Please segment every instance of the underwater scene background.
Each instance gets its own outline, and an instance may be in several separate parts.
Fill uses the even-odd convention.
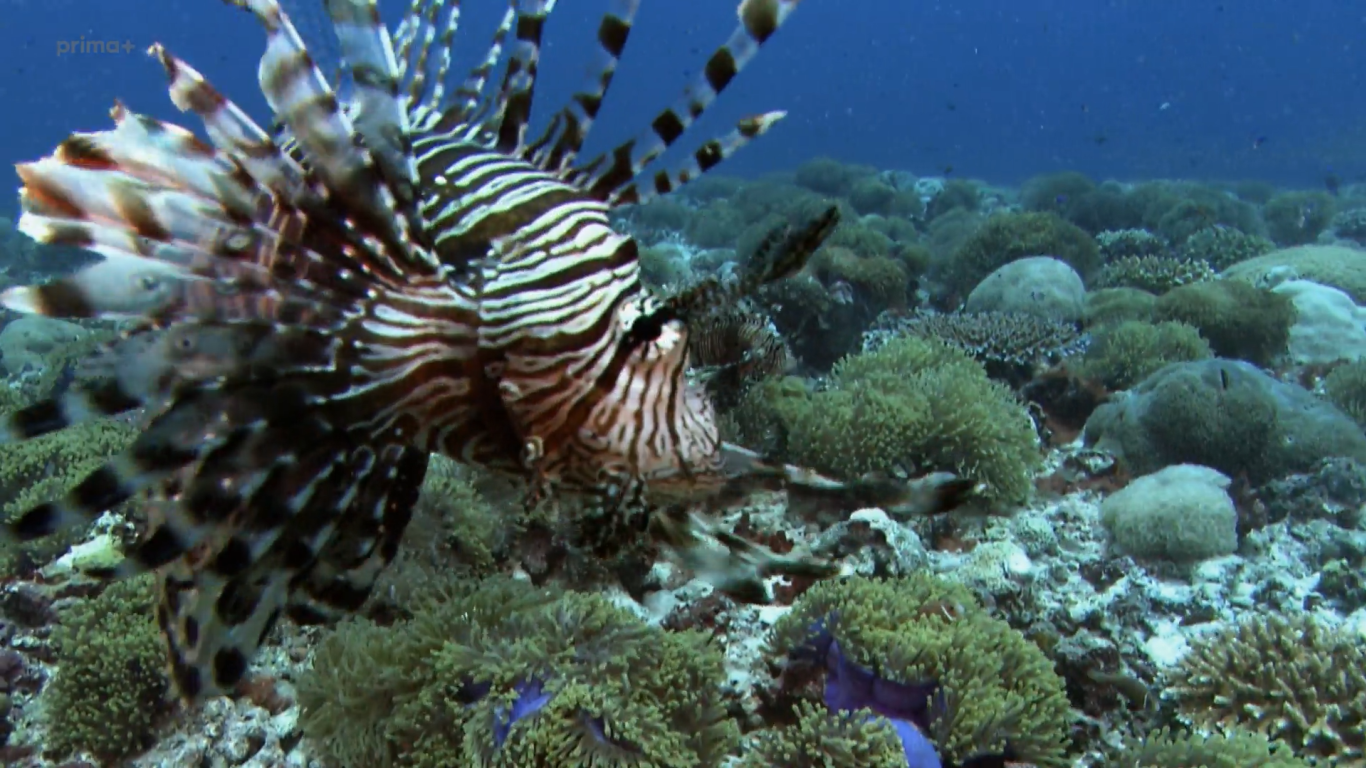
[[[560,4],[518,0],[514,41],[543,37],[532,135],[551,121],[620,30],[599,20],[640,14],[585,156],[610,150],[644,124],[665,143],[657,167],[687,172],[602,194],[568,170],[560,178],[603,204],[611,228],[636,246],[620,273],[639,278],[644,311],[664,305],[686,346],[686,382],[710,401],[708,427],[754,460],[737,497],[691,507],[643,494],[644,513],[579,500],[552,485],[432,450],[396,543],[344,615],[272,614],[227,695],[198,698],[186,689],[176,645],[175,579],[219,569],[222,537],[267,550],[266,534],[238,520],[158,564],[147,547],[194,494],[157,482],[85,519],[32,534],[33,510],[78,509],[108,465],[137,478],[163,408],[257,375],[240,347],[159,359],[136,345],[207,321],[171,311],[159,283],[184,273],[97,271],[122,261],[32,221],[130,222],[138,237],[183,245],[114,195],[108,206],[24,175],[24,198],[0,199],[0,519],[0,763],[22,767],[573,768],[1366,768],[1366,185],[1365,12],[1346,0],[1159,3],[1034,0],[1027,3],[780,0]],[[169,101],[149,45],[160,40],[267,128],[275,115],[256,77],[263,41],[256,18],[209,1],[1,0],[0,155],[17,164],[46,156],[71,133],[107,130],[111,103],[195,130],[206,143],[170,149],[149,139],[123,154],[66,150],[70,167],[122,171],[157,190],[203,148],[246,176],[261,174]],[[331,76],[348,59],[323,2],[291,0],[283,6],[358,127],[365,124],[364,79]],[[686,82],[728,87],[713,52],[738,18],[758,57],[731,56],[736,81],[676,147],[669,120],[652,120]],[[465,0],[451,69],[478,68],[507,3]],[[365,228],[331,178],[308,216]],[[134,407],[107,407],[108,385],[175,379]],[[439,51],[449,3],[416,0]],[[313,147],[279,141],[310,177],[327,167]],[[410,6],[383,0],[379,16],[401,42]],[[87,311],[54,316],[74,271]],[[773,254],[812,232],[796,270]],[[527,54],[511,44],[492,72],[495,91],[508,61]],[[739,124],[741,137],[690,153]],[[361,126],[354,146],[383,153]],[[401,193],[379,209],[402,219]]]

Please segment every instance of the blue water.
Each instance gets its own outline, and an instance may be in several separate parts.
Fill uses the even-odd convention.
[[[1357,0],[1062,0],[919,2],[904,0],[804,0],[797,14],[703,123],[714,134],[745,113],[782,108],[791,114],[781,127],[739,156],[729,170],[748,174],[786,168],[817,154],[927,175],[951,173],[1010,184],[1039,172],[1068,168],[1105,178],[1256,178],[1314,187],[1330,171],[1351,182],[1366,175],[1366,6]],[[5,16],[0,28],[0,101],[7,119],[0,121],[0,152],[7,162],[44,155],[67,131],[103,129],[113,98],[160,117],[173,117],[159,68],[141,52],[160,39],[259,117],[265,114],[253,80],[263,38],[249,16],[212,0],[22,0],[0,0]],[[646,1],[596,144],[623,139],[674,96],[735,21],[733,0]],[[541,107],[550,107],[583,77],[602,0],[563,0],[548,32]],[[503,3],[468,0],[462,50],[470,61],[482,53]],[[128,51],[58,54],[61,43],[112,40]],[[396,20],[405,3],[384,3],[386,15]]]

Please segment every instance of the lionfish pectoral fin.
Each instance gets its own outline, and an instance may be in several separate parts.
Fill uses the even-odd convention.
[[[718,526],[696,512],[673,509],[656,515],[651,519],[650,531],[656,541],[676,556],[680,562],[698,577],[738,602],[749,604],[767,604],[773,600],[765,579],[778,575],[816,579],[828,578],[839,573],[839,566],[819,558],[802,553],[781,555],[764,546],[748,540]]]
[[[725,285],[715,278],[704,279],[668,297],[656,309],[635,318],[622,343],[631,349],[659,338],[666,324],[673,321],[694,322],[755,292],[765,284],[791,277],[802,270],[810,257],[833,231],[840,218],[838,207],[833,206],[799,228],[780,227],[771,232],[755,251],[743,276],[737,284]]]
[[[765,284],[795,276],[804,268],[811,255],[816,252],[838,225],[840,218],[839,207],[831,206],[822,213],[798,227],[778,227],[762,241],[750,259],[740,285],[741,295],[749,295]]]
[[[168,641],[174,679],[180,695],[190,702],[233,689],[245,676],[249,663],[283,614],[311,624],[359,611],[383,568],[393,559],[426,470],[426,453],[400,444],[379,448],[335,433],[330,438],[308,430],[293,432],[281,423],[260,433],[260,440],[240,444],[235,452],[219,457],[217,473],[203,464],[181,492],[178,506],[200,505],[190,512],[200,517],[216,514],[212,535],[201,550],[163,569],[160,619]],[[238,495],[236,479],[259,476]]]
[[[833,508],[847,512],[868,507],[880,507],[892,514],[904,516],[936,515],[956,509],[981,493],[981,484],[947,472],[937,472],[909,481],[876,474],[848,482],[834,479],[805,468],[772,462],[752,451],[730,443],[722,443],[723,469],[732,478],[726,492],[736,495],[755,490],[786,490],[789,505],[800,516],[803,509],[820,508],[828,512]]]
[[[908,517],[931,516],[950,512],[961,507],[980,496],[985,487],[981,483],[946,472],[938,472],[908,481],[892,481],[900,489],[894,489],[896,499],[877,504],[891,515]]]

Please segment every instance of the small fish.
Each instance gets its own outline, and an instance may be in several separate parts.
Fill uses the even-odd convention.
[[[1252,148],[1256,150],[1260,149],[1268,140],[1268,137],[1264,136],[1260,136],[1253,140]]]
[[[1324,177],[1323,182],[1328,192],[1334,196],[1338,196],[1341,188],[1342,180],[1336,173],[1329,171]]]
[[[827,289],[832,301],[839,305],[848,305],[854,303],[854,294],[853,287],[846,281],[841,280],[835,282]]]
[[[1169,102],[1164,102],[1159,106],[1158,111],[1166,111],[1172,107],[1172,104]]]

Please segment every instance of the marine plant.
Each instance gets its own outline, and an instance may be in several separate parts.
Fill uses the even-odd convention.
[[[1052,256],[1068,263],[1084,278],[1093,273],[1100,265],[1098,246],[1089,234],[1053,213],[997,213],[986,220],[977,231],[958,247],[947,267],[946,280],[953,289],[965,295],[991,272],[1017,259],[1032,256]]]
[[[1059,768],[1069,763],[1064,754],[1071,714],[1063,683],[1045,653],[1002,620],[991,617],[963,586],[934,576],[917,575],[897,580],[850,579],[822,582],[805,593],[775,625],[772,646],[775,656],[791,665],[808,665],[827,670],[825,704],[835,710],[870,709],[894,722],[909,754],[923,737],[944,760],[956,762],[970,755],[1002,751],[1008,742],[1023,762],[1046,768]]]
[[[808,268],[823,284],[830,286],[840,282],[848,283],[856,292],[856,297],[866,303],[870,312],[874,314],[886,309],[906,309],[908,302],[909,274],[902,262],[889,256],[861,256],[854,249],[838,245],[827,245],[812,256]]]
[[[907,465],[954,472],[985,484],[984,496],[1005,503],[1022,501],[1032,490],[1032,472],[1042,461],[1032,420],[1007,387],[991,380],[983,366],[963,352],[941,342],[903,336],[875,351],[846,357],[833,368],[828,389],[812,393],[785,391],[783,397],[756,404],[768,409],[779,426],[788,460],[851,480],[870,472],[894,473]]]
[[[1026,210],[1036,212],[1051,212],[1066,217],[1073,201],[1091,193],[1096,189],[1096,183],[1086,175],[1075,171],[1063,171],[1031,177],[1022,185],[1020,196],[1022,205]]]
[[[684,237],[691,243],[701,248],[725,248],[734,247],[746,226],[744,219],[734,205],[726,201],[713,201],[700,208],[695,216],[691,218],[684,232]]]
[[[1196,726],[1208,728],[1245,728],[1286,743],[1295,753],[1320,765],[1361,766],[1366,761],[1366,649],[1354,632],[1330,627],[1311,615],[1283,616],[1260,614],[1196,639],[1177,667],[1171,672],[1165,696],[1173,700],[1182,716]]]
[[[481,581],[448,580],[414,607],[411,616],[388,628],[364,619],[347,620],[316,649],[312,670],[298,682],[302,732],[337,764],[389,768],[448,768],[455,765],[497,768],[558,768],[590,765],[605,768],[712,768],[738,745],[738,728],[726,715],[721,689],[724,672],[721,652],[706,634],[691,631],[669,632],[651,627],[602,596],[536,588],[524,582],[496,577]]]
[[[1158,298],[1154,310],[1155,320],[1183,322],[1196,328],[1218,356],[1244,360],[1266,367],[1287,350],[1291,326],[1297,316],[1292,300],[1287,296],[1242,282],[1230,280],[1216,280],[1175,288]]]
[[[45,750],[55,755],[66,755],[84,749],[106,760],[119,761],[147,748],[153,739],[154,728],[167,708],[164,701],[169,685],[165,670],[165,654],[151,609],[154,601],[151,576],[112,584],[95,599],[78,601],[62,611],[52,633],[57,672],[42,694],[47,722]]]
[[[1209,343],[1202,338],[1196,329],[1183,323],[1171,322],[1151,323],[1140,321],[1126,321],[1101,329],[1094,334],[1091,343],[1082,357],[1077,372],[1085,377],[1097,380],[1111,391],[1127,389],[1169,363],[1205,359],[1213,356]]]
[[[130,444],[136,435],[136,428],[125,422],[103,419],[85,422],[63,431],[22,442],[11,442],[0,446],[0,518],[11,522],[36,505],[61,498],[89,474]],[[22,545],[7,543],[0,547],[0,568],[12,573],[20,557],[40,566],[65,551],[85,533],[79,526],[39,541]]]
[[[848,197],[858,181],[876,174],[876,170],[870,167],[846,164],[828,157],[819,157],[804,162],[796,169],[795,180],[797,185],[820,194],[832,197]]]
[[[976,184],[964,179],[949,179],[926,205],[926,218],[933,221],[955,211],[959,211],[965,214],[975,213],[979,208],[981,201],[981,194]]]

